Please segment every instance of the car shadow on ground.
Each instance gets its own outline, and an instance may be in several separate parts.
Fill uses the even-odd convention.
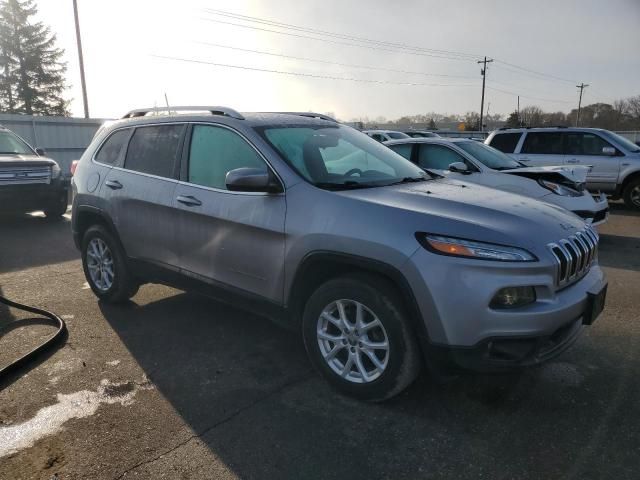
[[[601,266],[629,270],[640,271],[640,238],[601,233],[600,235],[598,260]]]
[[[509,375],[465,375],[442,385],[423,375],[405,392],[384,404],[367,404],[339,395],[312,371],[299,336],[279,328],[267,320],[202,297],[189,294],[180,294],[144,305],[100,305],[101,312],[155,386],[196,433],[202,442],[240,478],[325,478],[337,476],[341,478],[394,478],[423,476],[435,465],[439,466],[432,478],[477,478],[482,471],[503,472],[505,478],[521,478],[534,471],[537,478],[556,478],[568,470],[599,469],[584,453],[603,448],[603,438],[593,436],[619,422],[619,398],[612,404],[601,401],[622,384],[620,375],[608,375],[602,365],[620,363],[589,341],[565,354],[559,362]],[[623,456],[625,449],[614,440],[609,447]]]
[[[26,269],[46,265],[59,263],[79,258],[79,252],[74,248],[71,236],[70,220],[67,216],[57,219],[47,219],[41,214],[26,215],[0,216],[0,273]],[[29,249],[24,247],[28,241]]]
[[[624,202],[618,201],[617,202],[609,201],[610,214],[613,214],[621,216],[625,216],[640,217],[640,209],[633,209],[627,206]]]

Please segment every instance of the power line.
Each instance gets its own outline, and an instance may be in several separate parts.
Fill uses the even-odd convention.
[[[373,39],[352,35],[334,32],[308,27],[252,16],[244,15],[223,10],[206,8],[203,10],[211,14],[239,20],[262,24],[319,35],[367,43],[400,49],[434,53],[441,55],[446,55],[464,58],[471,60],[475,58],[475,55],[462,52],[414,46],[406,44]]]
[[[574,102],[568,101],[556,99],[543,98],[524,95],[519,94],[512,91],[491,87],[488,86],[487,89],[511,95],[516,97],[520,97],[529,99],[553,103],[561,103],[570,104]]]
[[[434,84],[406,82],[398,82],[370,79],[363,79],[348,77],[339,77],[299,72],[295,72],[238,65],[219,63],[202,60],[177,57],[160,55],[150,55],[153,57],[163,59],[197,64],[201,64],[221,67],[263,72],[271,73],[294,76],[298,76],[323,79],[349,81],[365,83],[404,86],[442,87],[469,87],[473,84]]]
[[[203,18],[202,20],[210,22],[234,26],[243,28],[289,36],[301,38],[342,45],[363,48],[380,51],[384,51],[392,53],[403,53],[420,56],[460,61],[468,61],[459,58],[455,58],[427,53],[413,52],[408,51],[404,52],[387,48],[375,47],[371,45],[363,45],[341,41],[322,38],[288,32],[284,32],[255,26],[240,24],[226,21],[207,18]]]
[[[554,80],[569,83],[573,83],[576,81],[571,80],[561,77],[537,71],[524,67],[507,62],[500,60],[496,59],[496,61],[504,65],[526,72],[530,74],[535,75],[542,77],[546,77]]]
[[[228,49],[265,55],[304,61],[315,62],[325,64],[341,66],[374,70],[398,73],[418,75],[439,77],[456,78],[463,78],[467,79],[476,78],[471,76],[457,75],[431,73],[412,71],[392,69],[367,65],[343,63],[318,59],[306,57],[301,57],[265,51],[243,48],[227,45],[205,42],[197,42],[204,45]]]

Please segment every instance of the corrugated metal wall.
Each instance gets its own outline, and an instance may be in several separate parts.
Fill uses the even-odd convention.
[[[63,172],[68,175],[71,161],[78,159],[90,143],[95,133],[105,120],[63,117],[51,117],[22,115],[0,114],[0,124],[16,133],[26,140],[31,146],[45,149],[48,156],[58,161]]]

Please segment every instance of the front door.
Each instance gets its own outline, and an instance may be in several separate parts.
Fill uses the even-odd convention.
[[[283,298],[284,230],[286,208],[285,195],[254,192],[233,192],[226,189],[225,176],[231,170],[243,167],[269,169],[267,163],[252,145],[238,133],[226,127],[207,124],[193,124],[186,135],[188,143],[181,178],[174,195],[174,206],[181,211],[178,224],[180,235],[180,262],[185,274],[206,280],[218,286],[242,290],[281,303]]]
[[[591,166],[591,169],[587,175],[587,183],[591,189],[614,190],[616,185],[619,173],[620,165],[620,156],[607,154],[603,153],[603,148],[607,147],[612,149],[617,152],[614,146],[595,133],[589,132],[569,132],[565,134],[567,137],[567,154],[565,158],[565,163],[569,165],[576,165]]]

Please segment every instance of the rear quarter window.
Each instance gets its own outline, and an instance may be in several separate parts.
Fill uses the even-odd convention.
[[[497,133],[492,139],[489,144],[494,148],[503,152],[504,153],[514,153],[516,147],[519,141],[522,134],[520,133]]]

